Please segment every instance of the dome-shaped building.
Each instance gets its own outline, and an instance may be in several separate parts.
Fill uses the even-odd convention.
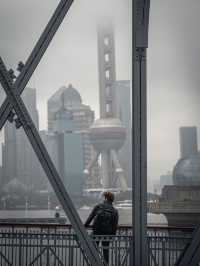
[[[77,91],[70,83],[68,87],[62,87],[61,90],[63,90],[62,95],[64,103],[69,106],[69,105],[80,104],[82,103],[82,99],[78,91]]]
[[[53,130],[53,124],[58,115],[60,116],[60,110],[61,110],[64,116],[69,114],[72,115],[72,120],[76,121],[76,128],[77,130],[81,130],[87,128],[91,125],[94,120],[94,113],[90,108],[90,107],[82,103],[82,99],[78,91],[70,84],[69,83],[68,87],[64,86],[59,89],[49,98],[48,103],[48,128],[50,131]],[[65,108],[66,112],[63,112]]]
[[[27,193],[28,189],[28,187],[24,184],[17,179],[19,178],[14,178],[3,187],[2,191],[8,194],[12,195],[17,194],[22,195]]]
[[[89,106],[84,104],[81,97],[79,91],[70,84],[67,87],[63,86],[56,91],[48,100],[48,129],[49,133],[70,133],[79,132],[82,136],[83,153],[84,169],[88,165],[94,153],[89,136],[89,127],[93,124],[94,118],[94,112]],[[98,167],[95,165],[94,174],[90,181],[86,181],[91,183],[91,186],[97,182],[98,172]]]
[[[200,152],[196,153],[198,154],[188,156],[188,157],[180,159],[175,166],[173,172],[173,179],[174,185],[181,186],[187,186],[200,185]]]

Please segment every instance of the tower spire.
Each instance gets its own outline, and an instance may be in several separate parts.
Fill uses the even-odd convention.
[[[127,184],[123,170],[118,159],[118,150],[123,146],[126,136],[126,129],[122,125],[121,121],[117,117],[117,113],[115,89],[116,74],[115,69],[115,53],[114,32],[112,23],[106,23],[98,26],[98,55],[99,77],[99,89],[100,119],[95,121],[90,130],[91,141],[95,149],[96,153],[92,161],[84,171],[86,174],[90,174],[91,169],[97,160],[100,153],[101,155],[101,170],[102,176],[101,176],[103,188],[112,188],[116,186],[116,180],[118,181],[119,187],[123,190],[127,190]]]

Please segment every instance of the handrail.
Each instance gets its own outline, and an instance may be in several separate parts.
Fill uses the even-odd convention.
[[[61,228],[72,228],[72,225],[70,224],[61,224],[57,222],[53,223],[20,223],[18,222],[14,223],[4,222],[0,222],[0,227],[26,227],[39,228],[37,227],[46,228],[56,228],[54,227]],[[158,225],[151,225],[153,224],[147,226],[148,231],[149,230],[179,230],[184,231],[191,232],[196,228],[194,227],[176,226]],[[130,225],[119,225],[118,228],[120,230],[126,229],[127,230],[132,230],[132,226]],[[92,226],[89,226],[88,229],[92,229]]]

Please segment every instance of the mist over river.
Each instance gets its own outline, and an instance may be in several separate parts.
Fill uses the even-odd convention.
[[[0,219],[17,218],[54,218],[55,214],[55,210],[1,210],[0,213]],[[131,208],[120,208],[122,209],[118,209],[119,213],[119,224],[126,225],[131,225],[132,223],[132,212]],[[148,213],[147,217],[148,223],[148,224],[157,225],[166,225],[167,221],[164,215],[160,214],[156,214]],[[85,221],[92,209],[88,207],[78,209],[78,212],[83,222]],[[61,217],[65,217],[65,213],[61,210],[60,213]]]

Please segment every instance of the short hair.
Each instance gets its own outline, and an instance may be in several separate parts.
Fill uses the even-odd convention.
[[[111,202],[115,201],[114,200],[114,194],[112,192],[108,191],[104,192],[103,194],[106,200],[110,201]]]

